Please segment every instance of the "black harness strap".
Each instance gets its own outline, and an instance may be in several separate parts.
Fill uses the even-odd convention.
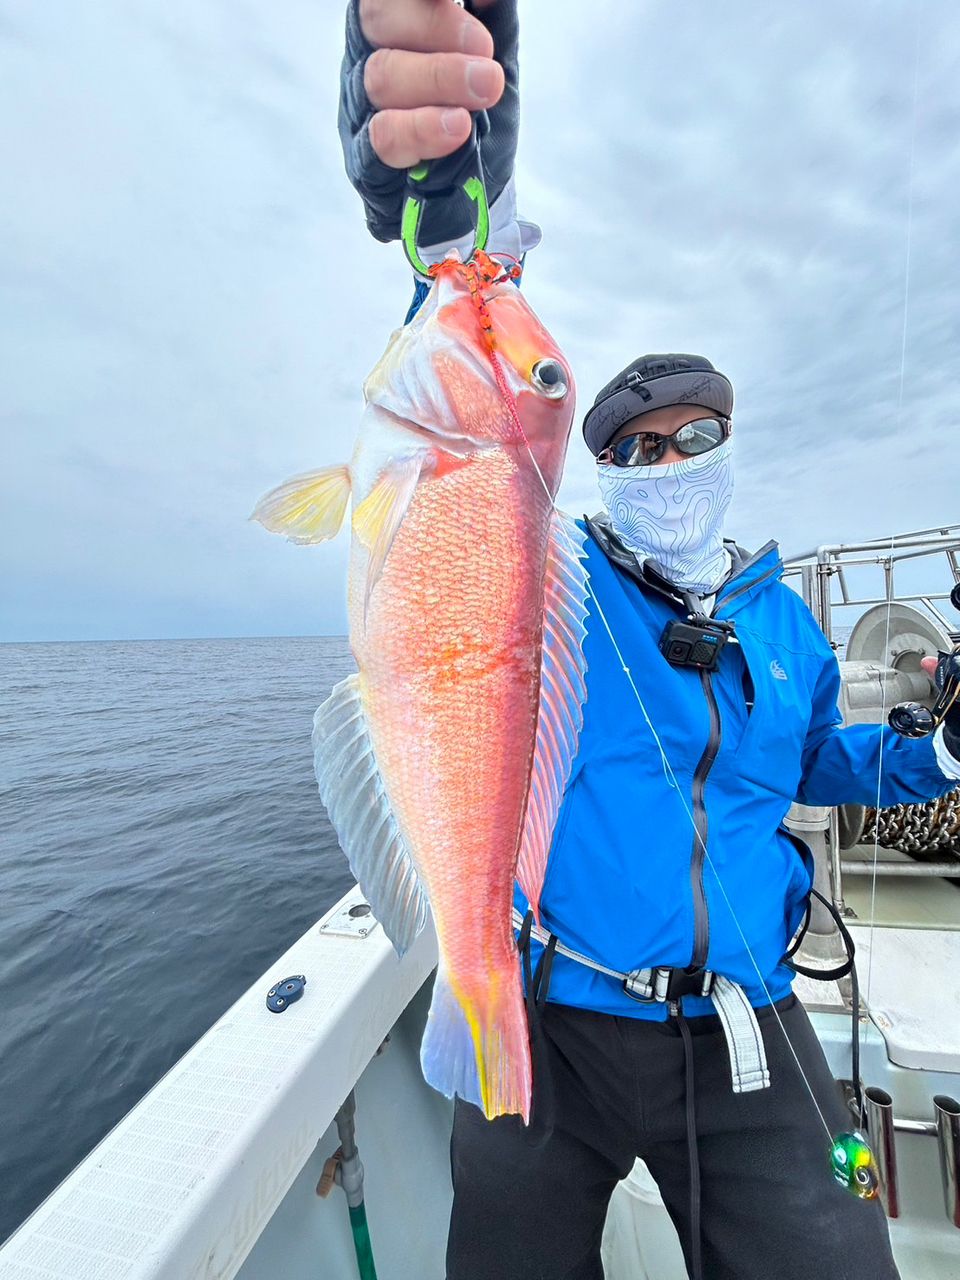
[[[694,1060],[692,1038],[689,1026],[677,1002],[674,1013],[684,1046],[686,1130],[690,1184],[690,1232],[691,1280],[703,1280],[701,1228],[700,1224],[701,1194],[701,1183],[697,1139],[694,1082]]]
[[[531,1114],[525,1137],[535,1149],[545,1144],[552,1134],[555,1122],[555,1090],[549,1063],[549,1054],[542,1025],[541,1012],[547,1000],[557,940],[556,936],[551,934],[534,970],[531,959],[531,931],[534,913],[527,911],[516,942],[521,955],[529,1029],[533,1082]]]
[[[811,910],[811,904],[808,898],[804,921],[790,947],[780,962],[795,972],[812,979],[827,981],[837,980],[853,972],[856,949],[854,941],[841,916],[833,903],[815,889],[810,889],[810,897],[815,897],[828,911],[837,925],[848,958],[842,964],[831,969],[811,968],[797,964],[792,959],[802,943],[809,927]]]

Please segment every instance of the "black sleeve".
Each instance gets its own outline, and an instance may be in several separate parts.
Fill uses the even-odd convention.
[[[373,111],[364,87],[364,66],[373,48],[362,33],[359,17],[359,0],[350,0],[347,11],[345,52],[341,70],[341,86],[338,124],[348,177],[362,199],[368,228],[375,238],[386,243],[399,238],[406,172],[385,166],[376,155],[369,140],[369,121]],[[490,127],[480,144],[489,202],[495,201],[512,175],[516,154],[519,120],[517,0],[497,0],[492,6],[475,11],[475,15],[489,30],[494,42],[494,55],[505,71],[505,90],[499,102],[488,113]],[[424,245],[456,240],[471,231],[470,215],[460,200],[431,199],[426,205],[419,239]],[[474,12],[468,0],[467,9]]]

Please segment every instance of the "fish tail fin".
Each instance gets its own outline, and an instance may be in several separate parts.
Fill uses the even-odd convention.
[[[421,1048],[421,1061],[424,1077],[431,1086],[449,1097],[458,1095],[478,1106],[489,1120],[506,1113],[519,1114],[529,1123],[532,1077],[528,1027],[518,969],[513,965],[490,975],[489,984],[477,1000],[457,992],[441,960],[436,977],[432,1001]]]

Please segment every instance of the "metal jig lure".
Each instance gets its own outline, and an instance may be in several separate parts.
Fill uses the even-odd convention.
[[[865,1137],[858,1131],[840,1133],[834,1138],[830,1152],[830,1163],[834,1178],[842,1186],[860,1199],[871,1200],[877,1198],[879,1193],[879,1177],[878,1168],[871,1149]]]

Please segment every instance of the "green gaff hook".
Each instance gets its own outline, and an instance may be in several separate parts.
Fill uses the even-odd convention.
[[[408,192],[403,209],[401,223],[401,238],[407,258],[414,270],[423,277],[429,274],[429,265],[421,258],[418,246],[418,237],[425,200],[440,195],[448,195],[459,186],[466,196],[475,205],[475,216],[473,246],[467,260],[472,260],[476,253],[485,249],[488,241],[490,225],[489,208],[485,185],[482,175],[475,172],[461,181],[457,178],[433,189],[421,185],[432,179],[436,182],[436,176],[430,164],[421,163],[408,171]],[[474,135],[466,146],[458,168],[462,171],[465,162],[473,154],[477,158],[474,168],[479,167],[479,151],[476,144],[476,125]]]

